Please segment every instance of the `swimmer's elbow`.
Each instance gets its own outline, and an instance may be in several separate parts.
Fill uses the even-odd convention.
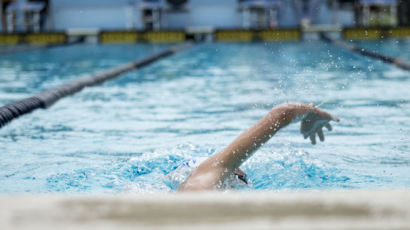
[[[193,183],[189,181],[185,181],[178,189],[178,192],[201,191],[208,191],[213,190],[213,187],[207,186],[203,184],[199,183]]]
[[[184,182],[179,186],[178,190],[179,192],[184,191],[209,191],[214,190],[218,188],[218,184],[220,184],[220,178],[215,178],[215,177],[212,172],[209,174],[201,174],[200,176],[196,175],[192,175]]]
[[[205,191],[210,190],[212,189],[207,189],[206,187],[196,184],[188,183],[184,183],[178,188],[178,192],[182,192],[199,191]]]

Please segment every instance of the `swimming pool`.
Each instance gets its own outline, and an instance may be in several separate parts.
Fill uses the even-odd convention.
[[[247,172],[251,183],[249,190],[363,188],[387,188],[410,187],[410,106],[410,73],[387,64],[317,41],[295,43],[211,43],[201,44],[97,87],[88,88],[77,94],[62,100],[47,110],[40,110],[14,121],[0,130],[0,193],[108,193],[131,192],[141,193],[173,191],[165,176],[185,161],[195,157],[208,156],[221,149],[266,113],[272,106],[287,101],[314,102],[342,119],[326,137],[326,141],[313,146],[298,133],[298,126],[294,124],[281,131],[241,167]],[[118,45],[95,46],[80,45],[28,52],[0,57],[0,71],[3,75],[0,90],[0,103],[6,103],[57,85],[81,75],[141,57],[164,48],[150,45]]]

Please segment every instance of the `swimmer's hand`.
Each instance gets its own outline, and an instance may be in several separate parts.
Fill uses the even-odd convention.
[[[327,112],[318,108],[312,104],[304,105],[309,107],[301,122],[301,127],[300,131],[303,135],[305,139],[309,137],[313,145],[316,144],[316,133],[320,139],[323,143],[324,140],[323,127],[326,127],[330,131],[333,129],[329,122],[334,121],[338,122],[341,120],[338,118],[333,116]]]

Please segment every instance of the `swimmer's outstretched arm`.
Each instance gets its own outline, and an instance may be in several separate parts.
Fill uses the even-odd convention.
[[[179,187],[178,191],[210,190],[219,188],[227,177],[229,176],[263,144],[269,140],[275,133],[293,121],[297,121],[301,120],[301,132],[305,138],[310,137],[312,144],[316,144],[315,136],[317,134],[322,142],[324,139],[322,128],[325,127],[331,131],[330,120],[339,121],[339,119],[320,109],[312,104],[292,103],[285,103],[271,108],[271,111],[249,129],[244,132],[223,150],[212,156],[199,165],[198,167],[183,184]]]

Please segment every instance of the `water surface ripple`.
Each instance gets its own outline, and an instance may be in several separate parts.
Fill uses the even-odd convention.
[[[246,190],[364,188],[387,188],[410,187],[410,73],[384,63],[319,42],[295,43],[201,44],[191,49],[162,60],[97,87],[88,88],[77,94],[60,101],[47,110],[40,110],[16,120],[0,130],[0,193],[113,193],[126,192],[141,193],[174,191],[164,176],[192,157],[206,157],[221,149],[265,114],[275,105],[287,101],[314,102],[343,120],[334,126],[334,131],[327,134],[325,142],[313,146],[298,133],[298,125],[294,124],[281,131],[242,166],[248,174],[251,186]],[[80,76],[161,51],[166,46],[140,45],[77,45],[10,55],[0,56],[0,104],[4,104],[55,86]],[[409,44],[399,44],[410,50]]]

